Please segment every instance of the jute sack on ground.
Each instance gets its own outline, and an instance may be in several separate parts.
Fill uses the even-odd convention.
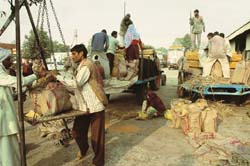
[[[181,126],[184,133],[184,134],[188,135],[186,134],[192,133],[196,134],[196,135],[201,133],[201,129],[202,123],[201,116],[202,110],[203,110],[208,107],[207,102],[207,101],[203,99],[199,99],[194,103],[186,105],[186,107],[184,108],[182,108],[181,121]]]
[[[190,110],[188,110],[189,114],[189,122],[190,130],[187,132],[192,133],[200,134],[201,132],[201,112],[202,110],[195,104],[190,104],[188,109]]]
[[[191,101],[190,100],[180,99],[173,99],[171,102],[171,108],[170,112],[172,115],[172,123],[171,127],[176,128],[180,128],[181,126],[181,116],[183,116],[182,114],[183,110],[185,110],[184,106],[185,108],[187,105],[187,103],[191,103]]]
[[[206,109],[202,111],[201,117],[202,121],[202,131],[207,132],[214,133],[216,132],[217,124],[217,111],[215,109],[207,108]]]

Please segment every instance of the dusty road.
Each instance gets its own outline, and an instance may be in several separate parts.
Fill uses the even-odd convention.
[[[163,118],[158,118],[146,121],[139,121],[132,118],[124,120],[130,115],[140,111],[141,107],[136,104],[135,97],[133,94],[111,95],[111,101],[106,111],[106,125],[107,129],[106,140],[106,166],[156,166],[189,166],[200,165],[196,161],[192,154],[194,150],[188,143],[180,129],[173,129],[167,126],[170,123]],[[78,149],[74,141],[72,140],[67,148],[58,145],[54,145],[54,141],[39,137],[39,133],[36,126],[31,126],[26,124],[27,161],[29,166],[57,166],[61,165],[65,166],[78,165],[91,166],[91,160],[93,156],[91,147],[86,157],[81,161],[74,161]],[[165,85],[157,92],[164,102],[168,107],[171,99],[176,97],[177,71],[173,70],[169,71],[165,70],[168,78],[166,87]],[[250,138],[250,133],[247,127],[238,128],[238,123],[240,117],[233,118],[231,117],[230,121],[226,121],[220,124],[219,131],[224,133],[226,135],[242,135],[242,138]],[[237,114],[244,114],[249,107],[238,108],[237,109]],[[247,117],[244,120],[245,125],[249,125]],[[230,130],[231,127],[234,131]]]

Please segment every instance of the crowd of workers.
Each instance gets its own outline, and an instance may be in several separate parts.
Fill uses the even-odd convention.
[[[58,73],[53,73],[53,76],[61,83],[68,87],[73,87],[77,105],[79,110],[87,112],[87,114],[75,118],[72,131],[72,134],[79,148],[79,152],[77,154],[77,159],[80,159],[85,156],[89,147],[88,140],[88,134],[89,126],[91,126],[91,142],[94,153],[93,164],[97,166],[104,166],[105,126],[104,110],[108,102],[103,87],[102,79],[108,79],[114,65],[114,55],[117,48],[126,48],[126,54],[125,59],[129,62],[139,59],[139,47],[142,47],[139,34],[136,32],[135,27],[130,18],[130,14],[127,14],[121,22],[120,29],[121,45],[116,38],[118,33],[114,30],[109,37],[105,29],[95,34],[94,34],[91,40],[91,47],[88,54],[88,51],[84,44],[75,45],[71,50],[71,59],[77,66],[73,77],[69,79],[62,76]],[[21,165],[20,153],[18,136],[19,128],[14,102],[11,91],[17,84],[17,79],[14,72],[10,53],[1,48],[0,53],[0,125],[0,165],[5,166],[16,166]],[[46,71],[41,61],[41,59],[37,58],[32,65],[26,60],[23,64],[23,74],[22,85],[25,86],[30,84],[36,80],[47,75],[50,71]],[[98,63],[104,70],[102,73],[98,68]]]
[[[104,166],[105,142],[105,107],[108,102],[103,88],[102,79],[108,79],[113,68],[114,64],[114,55],[117,48],[126,48],[126,60],[130,63],[138,64],[139,55],[142,48],[142,43],[139,35],[136,30],[129,13],[121,20],[120,31],[120,43],[117,39],[118,33],[114,30],[109,37],[105,29],[93,35],[91,41],[91,46],[89,52],[83,44],[75,45],[71,50],[71,59],[77,66],[74,78],[70,79],[64,77],[57,73],[54,73],[54,77],[65,86],[74,87],[79,110],[86,111],[87,114],[75,118],[73,127],[72,134],[80,150],[77,154],[77,158],[80,159],[85,156],[89,147],[88,140],[88,134],[89,126],[91,126],[91,142],[94,153],[93,164],[97,166]],[[0,57],[0,131],[0,165],[7,166],[20,165],[20,154],[18,136],[19,130],[15,107],[10,88],[16,86],[17,80],[15,76],[11,76],[7,71],[11,66],[10,54],[1,48]],[[203,64],[203,77],[208,76],[214,63],[218,60],[222,67],[224,78],[230,78],[228,57],[230,49],[223,34],[215,33],[208,33],[209,42],[205,49],[206,54],[206,58]],[[190,18],[192,45],[193,49],[199,49],[201,42],[201,33],[206,30],[203,18],[199,15],[199,11],[195,9],[193,18]],[[24,63],[25,77],[23,77],[23,85],[28,85],[40,77],[44,77],[48,72],[44,69],[34,69],[35,65],[33,67],[33,71],[30,70],[30,64]],[[103,68],[103,72],[100,71],[93,61],[97,61]],[[163,105],[161,112],[166,108]],[[150,108],[148,104],[146,108]],[[89,55],[90,59],[86,56]]]
[[[211,73],[212,66],[214,65],[217,60],[220,64],[222,69],[224,79],[225,78],[230,78],[230,72],[229,63],[231,55],[231,48],[229,42],[225,37],[224,33],[220,33],[216,31],[217,32],[211,33],[211,32],[207,34],[208,41],[207,45],[204,46],[206,47],[201,47],[201,37],[202,31],[205,32],[205,25],[203,17],[199,15],[199,10],[198,9],[194,10],[194,17],[190,18],[191,33],[192,49],[193,50],[201,50],[203,51],[202,55],[204,57],[200,59],[200,63],[203,68],[203,72],[202,76],[205,77],[209,76]]]

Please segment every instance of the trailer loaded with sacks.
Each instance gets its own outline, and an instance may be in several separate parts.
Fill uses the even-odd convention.
[[[197,98],[202,97],[206,98],[208,97],[217,98],[223,100],[235,101],[235,104],[240,104],[244,102],[250,94],[250,62],[245,60],[244,56],[235,52],[232,53],[231,59],[229,63],[230,69],[230,79],[224,78],[222,76],[222,70],[219,61],[216,61],[212,68],[210,77],[202,78],[202,67],[200,62],[201,58],[198,52],[185,51],[185,56],[180,62],[179,66],[178,83],[177,93],[179,97],[190,97],[194,102]]]
[[[143,101],[149,88],[152,90],[158,90],[161,85],[165,85],[166,81],[166,75],[161,71],[159,58],[158,60],[155,49],[149,46],[144,46],[144,48],[141,52],[140,56],[139,61],[129,63],[125,61],[125,50],[117,50],[115,54],[114,67],[112,73],[112,78],[108,80],[105,80],[104,87],[105,92],[109,99],[111,94],[117,94],[127,92],[136,94],[136,99],[138,104],[142,104]]]

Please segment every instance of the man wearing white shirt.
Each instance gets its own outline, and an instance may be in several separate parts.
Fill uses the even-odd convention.
[[[8,74],[7,70],[11,67],[12,63],[10,55],[6,50],[0,48],[0,166],[20,166],[21,164],[20,150],[18,138],[19,126],[16,113],[15,106],[11,90],[11,88],[17,86],[17,78]],[[24,86],[30,84],[38,78],[40,74],[33,74],[22,78],[22,85]]]
[[[229,62],[232,56],[231,52],[232,52],[231,46],[229,41],[226,37],[225,39],[225,34],[224,33],[220,33],[220,35],[223,39],[224,38],[226,46],[227,52],[227,56],[229,60]]]
[[[71,56],[73,62],[79,64],[75,74],[75,77],[71,79],[66,78],[60,75],[57,75],[56,78],[65,85],[70,88],[75,89],[75,93],[76,101],[79,110],[86,112],[86,115],[76,117],[74,123],[72,131],[73,136],[80,150],[77,156],[78,160],[85,156],[89,147],[88,142],[88,135],[89,125],[91,125],[91,141],[93,150],[95,154],[93,160],[93,164],[97,166],[104,166],[104,152],[105,130],[105,123],[104,112],[105,106],[108,102],[102,86],[102,80],[97,70],[95,64],[91,60],[87,59],[87,50],[83,44],[75,45],[71,50],[72,55]]]
[[[225,42],[225,40],[220,36],[216,33],[215,33],[213,37],[209,40],[208,49],[208,57],[205,64],[204,63],[203,72],[203,77],[206,77],[210,75],[213,64],[218,60],[220,62],[222,69],[224,78],[230,78],[230,72],[229,63],[227,57],[227,50]]]

